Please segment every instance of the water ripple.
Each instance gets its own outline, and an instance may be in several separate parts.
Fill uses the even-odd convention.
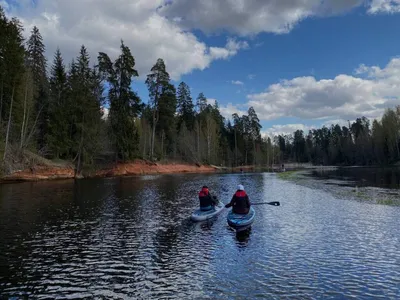
[[[25,297],[41,299],[311,299],[396,299],[400,298],[400,241],[397,233],[400,210],[393,207],[379,207],[337,199],[322,191],[314,190],[279,180],[273,175],[256,174],[252,175],[216,175],[164,176],[82,181],[76,184],[64,183],[19,185],[18,193],[10,191],[14,187],[2,186],[0,203],[0,297]],[[225,214],[207,222],[194,224],[187,218],[197,205],[195,190],[205,182],[215,191],[221,191],[219,196],[226,203],[239,180],[244,183],[252,201],[272,199],[282,202],[280,207],[257,206],[257,218],[251,231],[236,235],[226,224]],[[53,197],[61,192],[63,196],[58,202]],[[39,192],[45,186],[47,193]]]

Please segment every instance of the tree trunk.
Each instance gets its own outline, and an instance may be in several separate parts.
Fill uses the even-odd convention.
[[[154,157],[154,151],[155,137],[156,121],[155,114],[155,110],[153,113],[153,124],[152,128],[151,143],[151,151],[150,156],[152,160]]]
[[[208,131],[207,138],[207,149],[208,163],[210,163],[211,149],[211,137],[209,132]]]
[[[81,166],[82,162],[81,155],[82,157],[82,152],[84,137],[84,117],[82,117],[82,123],[81,136],[78,153],[78,159],[75,171],[75,178],[82,173],[81,172],[82,167]]]
[[[10,107],[9,113],[9,117],[8,122],[6,135],[5,148],[3,158],[3,160],[5,160],[8,146],[8,142],[10,129],[11,125],[12,111],[14,98],[15,86],[15,81],[13,87],[12,91]]]
[[[147,131],[147,127],[145,122],[143,119],[143,127],[142,125],[143,129],[144,142],[143,149],[143,157],[145,160],[146,156],[146,149],[147,137],[146,133]]]
[[[272,144],[272,169],[273,171],[274,160],[275,162],[274,151],[274,147]]]
[[[256,147],[255,140],[253,140],[253,165],[256,165]]]
[[[235,166],[238,166],[237,159],[237,141],[236,132],[236,128],[234,129],[235,145]]]
[[[152,134],[151,151],[151,158],[153,161],[154,157],[154,151],[155,137],[155,133],[156,127],[158,120],[158,91],[159,87],[158,84],[159,84],[157,79],[156,92],[156,93],[154,101],[153,116],[153,122],[152,126],[153,126],[152,130]]]
[[[21,129],[20,144],[20,150],[22,150],[24,142],[25,132],[25,121],[27,114],[27,99],[28,83],[26,80],[25,93],[24,99],[23,112],[23,117]]]
[[[207,124],[207,156],[208,163],[210,163],[211,149],[211,120],[209,115],[208,117],[206,125]]]
[[[1,84],[0,99],[0,127],[2,123],[2,114],[3,102],[4,86],[4,81],[2,78]]]
[[[161,159],[163,159],[164,155],[164,138],[165,134],[163,129],[162,131],[161,142]]]
[[[197,150],[198,160],[201,161],[200,148],[200,137],[201,123],[199,119],[198,123],[197,142]]]
[[[23,147],[27,145],[32,137],[34,132],[35,132],[37,123],[42,110],[43,110],[43,106],[42,106],[39,111],[32,126],[32,128],[28,136],[28,138],[24,138],[24,142]],[[26,122],[24,133],[26,137],[26,135],[28,126],[28,122]],[[30,110],[29,109],[27,114],[29,117],[30,111]]]

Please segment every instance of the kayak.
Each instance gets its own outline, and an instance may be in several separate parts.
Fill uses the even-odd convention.
[[[220,201],[217,202],[219,203],[210,210],[206,211],[204,211],[200,210],[200,208],[196,210],[192,213],[191,218],[193,221],[197,221],[197,222],[206,220],[211,218],[219,214],[224,209],[225,205]]]
[[[247,228],[248,227],[253,223],[255,216],[255,210],[251,206],[250,209],[249,213],[245,215],[241,214],[234,214],[232,210],[228,213],[227,218],[228,225],[238,230],[242,230]]]

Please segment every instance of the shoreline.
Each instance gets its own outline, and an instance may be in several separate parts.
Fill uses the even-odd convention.
[[[82,179],[119,177],[141,175],[176,174],[181,174],[186,173],[190,174],[219,173],[247,173],[263,171],[266,172],[287,173],[291,173],[291,171],[310,170],[328,171],[343,167],[346,168],[381,167],[383,166],[332,166],[312,165],[308,163],[285,163],[285,170],[281,170],[281,165],[263,166],[251,165],[232,167],[193,164],[177,162],[151,162],[140,159],[130,162],[113,164],[113,165],[96,169],[91,171],[84,170],[82,175],[75,176],[75,171],[73,165],[67,163],[61,164],[49,161],[21,170],[16,171],[8,175],[0,176],[0,183],[7,183],[30,182],[58,180],[73,179]],[[398,167],[396,166],[386,166],[389,167]]]
[[[221,168],[215,166],[178,163],[154,163],[141,160],[136,160],[132,162],[120,163],[110,167],[101,168],[95,171],[83,172],[84,175],[75,176],[75,171],[73,166],[63,166],[41,165],[14,172],[11,174],[0,177],[0,183],[25,182],[31,182],[51,180],[73,179],[96,178],[119,177],[139,175],[173,174],[180,173],[213,173],[221,171]]]

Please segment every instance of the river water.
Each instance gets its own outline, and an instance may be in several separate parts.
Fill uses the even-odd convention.
[[[0,298],[71,299],[299,299],[400,299],[400,207],[377,205],[337,198],[324,190],[314,189],[279,179],[275,174],[257,174],[167,175],[85,180],[0,185]],[[238,183],[243,184],[252,202],[280,201],[281,206],[255,205],[256,217],[250,232],[237,234],[227,226],[226,211],[210,222],[192,223],[189,217],[198,204],[197,191],[206,183],[225,203],[229,201]]]

